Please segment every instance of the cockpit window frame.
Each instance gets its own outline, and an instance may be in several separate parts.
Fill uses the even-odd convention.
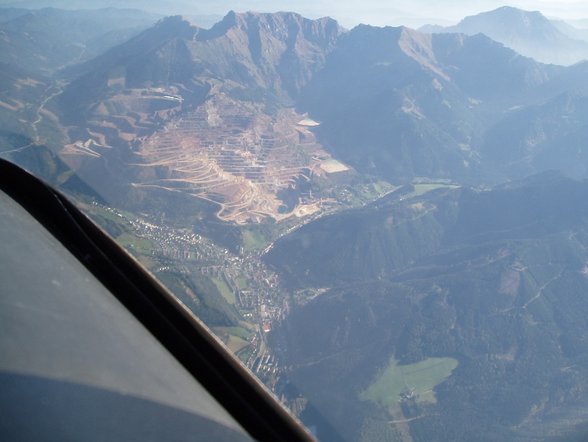
[[[315,440],[308,430],[285,408],[261,382],[255,378],[239,360],[229,352],[198,318],[131,256],[62,194],[46,183],[6,160],[0,158],[0,189],[16,201],[40,223],[87,268],[233,417],[256,440],[272,440],[311,441]]]

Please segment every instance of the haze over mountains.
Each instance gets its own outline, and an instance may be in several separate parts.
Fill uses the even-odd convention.
[[[399,200],[392,195],[370,206],[317,221],[280,240],[264,259],[274,264],[302,292],[318,287],[328,290],[290,315],[271,336],[290,370],[290,379],[297,389],[323,411],[338,432],[322,423],[310,409],[305,416],[311,425],[319,425],[319,435],[331,441],[352,433],[351,439],[367,440],[380,433],[378,440],[405,440],[383,427],[391,412],[394,422],[414,418],[409,430],[413,440],[491,441],[510,440],[580,440],[585,433],[580,426],[586,405],[584,392],[577,396],[565,387],[572,385],[580,391],[587,387],[584,345],[577,346],[586,331],[583,296],[586,290],[586,185],[549,173],[491,191],[439,189],[424,196],[407,195]],[[425,398],[425,388],[408,383],[421,397],[403,401],[396,399],[357,400],[389,363],[390,357],[408,365],[431,358],[454,357],[460,364],[448,381],[435,389],[435,404]],[[337,407],[327,405],[336,399]],[[541,410],[532,408],[541,402]]]
[[[533,58],[538,61],[563,65],[570,65],[588,58],[588,41],[586,41],[586,33],[564,23],[555,23],[549,20],[538,11],[525,11],[507,6],[465,18],[455,26],[444,27],[438,26],[424,26],[420,30],[424,32],[445,33],[463,33],[469,35],[482,33],[512,49],[522,54]]]
[[[588,211],[588,61],[565,66],[586,57],[585,43],[568,36],[541,14],[507,7],[465,19],[453,28],[421,30],[361,25],[347,31],[331,18],[310,20],[296,13],[230,12],[207,30],[179,16],[160,18],[131,11],[2,11],[0,49],[0,152],[73,194],[116,237],[187,303],[325,440],[441,441],[564,440],[585,435],[588,382],[587,335]]]
[[[108,84],[117,75],[128,88],[144,88],[150,84],[179,82],[185,89],[183,98],[195,106],[200,105],[212,89],[222,91],[237,100],[259,103],[270,113],[283,106],[293,106],[322,123],[314,132],[336,155],[359,171],[394,181],[428,177],[490,183],[540,170],[535,157],[561,138],[572,136],[565,116],[553,112],[554,133],[548,135],[549,140],[533,140],[533,134],[526,134],[522,140],[506,138],[498,132],[510,130],[509,121],[518,128],[521,117],[532,127],[540,117],[527,106],[557,107],[557,95],[549,89],[572,70],[546,65],[521,56],[482,35],[437,34],[429,35],[405,28],[380,28],[361,26],[343,33],[333,20],[307,21],[294,14],[231,14],[207,31],[194,27],[178,18],[165,20],[136,38],[77,68],[79,72],[88,72],[71,83],[59,99],[64,108],[77,118],[90,111],[88,118],[93,119],[91,108],[115,92]],[[576,166],[584,151],[571,146],[573,159],[560,161],[571,176],[582,177]],[[510,151],[508,163],[520,164],[524,172],[512,167],[503,170],[506,159],[492,153],[499,148]],[[582,85],[566,84],[565,89],[557,92],[581,96]],[[533,143],[539,145],[530,152],[521,143]],[[488,168],[488,161],[499,161]]]
[[[0,43],[0,50],[4,62],[35,72],[51,75],[58,69],[71,64],[78,63],[91,59],[111,47],[126,41],[158,20],[158,16],[140,11],[107,9],[95,11],[66,11],[48,8],[20,13],[16,9],[13,19],[4,18],[0,28],[3,37]]]

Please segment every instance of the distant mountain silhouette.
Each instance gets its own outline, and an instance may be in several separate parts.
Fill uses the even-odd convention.
[[[111,47],[126,41],[134,35],[152,25],[158,16],[140,11],[119,9],[83,10],[69,11],[50,8],[26,11],[9,9],[1,16],[5,19],[0,23],[0,61],[47,76],[51,75],[60,69],[72,64],[86,61],[95,57]]]
[[[463,33],[469,35],[482,33],[522,54],[542,62],[569,65],[588,58],[588,42],[575,38],[570,37],[568,33],[562,32],[561,28],[536,11],[527,11],[507,6],[494,10],[467,17],[455,26],[446,27],[434,26],[424,26],[420,30],[424,32],[439,33]]]
[[[568,21],[552,19],[551,22],[557,29],[568,36],[573,39],[578,40],[588,41],[588,30],[584,27],[577,27],[572,24]]]

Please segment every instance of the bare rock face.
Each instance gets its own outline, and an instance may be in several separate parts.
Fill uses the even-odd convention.
[[[570,175],[582,179],[586,173],[579,144],[584,134],[572,120],[564,120],[557,107],[558,95],[585,86],[585,66],[564,67],[544,64],[522,55],[483,34],[426,33],[403,27],[377,27],[361,25],[347,32],[329,17],[311,21],[295,13],[230,13],[207,31],[178,16],[166,18],[136,37],[76,69],[81,73],[58,98],[71,141],[67,150],[72,158],[82,152],[94,155],[102,148],[104,155],[122,155],[128,164],[147,139],[167,127],[166,138],[190,121],[200,121],[201,106],[219,102],[218,121],[233,121],[236,114],[240,122],[231,135],[265,162],[265,155],[250,146],[273,140],[289,154],[283,156],[297,165],[291,170],[313,170],[312,162],[294,160],[294,153],[305,137],[295,123],[307,115],[321,123],[311,131],[313,140],[335,158],[359,172],[394,182],[407,182],[423,176],[475,184],[490,184],[544,170],[554,160]],[[506,16],[522,22],[528,34],[546,20],[538,14],[504,8],[483,17]],[[300,178],[298,172],[279,181],[273,196],[285,191],[286,182]],[[257,188],[248,190],[246,199],[264,201]],[[265,205],[275,215],[281,203],[271,197]],[[200,152],[209,141],[199,141],[192,147]],[[238,195],[242,188],[221,194]],[[305,146],[299,153],[302,158],[309,153]],[[104,150],[120,145],[126,149]],[[180,129],[179,139],[187,137]],[[129,176],[127,170],[116,175]],[[577,104],[583,109],[583,97]],[[561,146],[569,146],[563,154]]]
[[[237,98],[263,102],[292,104],[314,73],[323,67],[327,55],[333,48],[341,31],[336,21],[328,18],[313,20],[306,19],[295,13],[281,13],[271,14],[230,12],[218,23],[209,30],[203,30],[191,24],[179,16],[163,19],[155,26],[126,43],[111,50],[79,69],[87,73],[73,82],[63,97],[65,101],[76,101],[77,106],[64,106],[77,111],[90,105],[104,93],[108,80],[115,76],[124,78],[124,87],[138,88],[158,84],[181,83],[186,90],[193,92],[195,101],[201,100],[207,89],[213,85],[220,85],[224,91],[230,92]]]
[[[292,98],[296,97],[300,90],[310,79],[313,73],[324,65],[325,57],[333,48],[341,31],[336,21],[329,18],[314,20],[308,20],[295,13],[260,14],[251,12],[240,14],[231,11],[226,17],[209,31],[201,34],[192,46],[193,55],[200,59],[207,59],[206,55],[213,53],[220,54],[220,58],[214,60],[216,73],[233,76],[236,68],[243,73],[242,80],[255,86],[273,90],[279,95],[286,94]]]

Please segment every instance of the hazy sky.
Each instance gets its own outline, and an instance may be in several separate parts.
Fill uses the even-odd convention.
[[[507,2],[492,0],[305,0],[129,0],[0,0],[0,5],[21,5],[25,7],[40,7],[49,5],[70,8],[74,5],[78,8],[86,8],[103,6],[129,7],[145,9],[167,14],[208,14],[223,15],[230,9],[241,11],[252,10],[266,12],[285,10],[295,11],[310,18],[314,18],[327,15],[337,19],[344,27],[351,27],[361,22],[376,25],[404,25],[416,27],[426,23],[451,24],[456,23],[465,16],[494,9],[500,6],[509,5],[528,10],[538,10],[548,17],[557,17],[567,19],[588,19],[588,0],[511,0]]]
[[[274,0],[270,2],[263,0],[244,0],[237,2],[222,2],[233,4],[236,10],[254,9],[265,10],[295,9],[305,15],[314,17],[328,15],[337,19],[345,26],[349,27],[360,22],[378,25],[402,25],[415,26],[427,23],[456,23],[466,16],[508,5],[528,10],[540,10],[545,16],[569,19],[581,19],[588,18],[588,0],[512,0],[507,2],[487,0],[351,0],[328,1],[324,0],[304,0],[296,1]]]

